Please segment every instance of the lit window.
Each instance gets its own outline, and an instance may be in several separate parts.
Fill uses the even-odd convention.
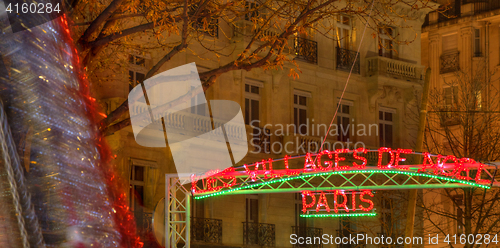
[[[135,55],[129,55],[129,91],[131,90],[136,86],[143,83],[145,79],[146,71],[147,73],[145,62],[146,64],[146,60],[144,57]]]
[[[351,32],[352,28],[351,23],[351,17],[341,15],[337,23],[337,39],[338,47],[340,48],[349,50],[350,49],[351,41]]]
[[[133,165],[132,163],[130,173],[130,207],[132,211],[141,211],[144,203],[144,199],[145,171],[145,166]]]
[[[393,44],[393,31],[394,31],[392,27],[382,27],[380,28],[379,29],[379,44],[378,49],[379,47],[379,56],[387,57],[392,59],[394,47]]]
[[[457,111],[458,109],[458,86],[448,86],[444,88],[444,106],[443,111],[445,111],[444,114],[445,119],[448,119],[456,116],[456,114],[452,111]]]

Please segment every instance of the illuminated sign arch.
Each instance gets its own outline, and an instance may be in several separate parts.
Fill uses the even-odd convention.
[[[339,212],[324,214],[317,212],[313,214],[305,213],[301,217],[375,216],[377,213],[365,211],[373,207],[369,200],[370,195],[366,192],[363,199],[359,198],[360,204],[351,205],[364,211],[363,212],[341,212],[345,202],[335,202],[340,191],[349,191],[364,192],[380,190],[422,189],[431,188],[454,188],[475,187],[483,189],[500,186],[494,177],[497,168],[488,166],[468,158],[457,158],[453,156],[434,155],[427,153],[418,153],[408,149],[394,149],[382,147],[376,150],[367,150],[363,148],[352,150],[346,149],[294,156],[287,156],[277,159],[269,159],[235,168],[231,167],[221,171],[212,171],[200,176],[191,175],[190,181],[185,179],[187,175],[166,174],[166,198],[165,211],[166,215],[165,234],[169,241],[168,245],[174,245],[181,241],[189,244],[190,214],[191,195],[195,200],[224,195],[237,194],[249,194],[293,192],[313,192],[320,195],[324,193],[334,194],[333,207],[338,207]],[[305,202],[316,210],[319,204],[319,210],[326,209],[326,199],[317,200],[315,208],[310,202]]]
[[[205,174],[203,179],[197,180],[196,176],[192,176],[191,192],[196,200],[214,196],[232,194],[278,193],[289,192],[335,190],[375,190],[447,188],[478,187],[488,189],[495,181],[490,171],[485,169],[485,165],[468,158],[457,158],[453,156],[434,155],[427,153],[417,153],[409,149],[393,149],[383,147],[377,150],[369,150],[361,148],[355,150],[341,149],[292,157],[286,156],[282,159],[269,159],[236,168],[229,168],[223,171],[212,171]],[[290,161],[302,158],[304,163],[300,168],[289,168]],[[405,164],[407,159],[413,161],[421,160],[422,164]]]

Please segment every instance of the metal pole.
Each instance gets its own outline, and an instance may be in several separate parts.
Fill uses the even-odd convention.
[[[419,117],[419,122],[417,138],[415,149],[416,152],[421,152],[423,149],[423,144],[425,131],[425,127],[427,111],[428,97],[429,99],[430,83],[431,69],[427,67],[423,89],[422,99]],[[415,215],[417,196],[418,192],[417,189],[411,189],[409,196],[407,218],[405,232],[405,237],[413,237],[414,223],[415,219]],[[410,244],[405,244],[404,247],[407,248],[411,248],[412,246],[411,241]]]
[[[165,209],[165,241],[166,239],[165,246],[167,248],[171,248],[171,241],[170,236],[169,236],[172,232],[170,224],[171,223],[170,216],[170,208],[171,196],[170,194],[171,186],[170,184],[171,182],[169,174],[165,175],[166,182],[165,187],[166,196]]]
[[[185,217],[186,217],[185,236],[186,234],[185,241],[185,246],[186,248],[190,248],[190,238],[191,230],[190,232],[191,216],[191,195],[185,192],[184,191],[186,199],[186,204],[185,208],[186,212]]]

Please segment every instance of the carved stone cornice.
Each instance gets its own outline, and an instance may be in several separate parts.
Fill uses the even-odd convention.
[[[474,28],[469,26],[467,27],[462,27],[460,30],[460,35],[461,37],[468,36],[472,36]]]
[[[429,35],[429,37],[428,38],[430,43],[435,43],[440,41],[440,35],[436,33],[436,34]]]

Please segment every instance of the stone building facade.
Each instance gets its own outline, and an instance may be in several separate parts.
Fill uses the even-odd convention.
[[[420,30],[426,13],[422,11],[413,13],[401,6],[397,11],[405,11],[419,18],[413,21],[398,20],[398,24],[411,25],[412,29],[393,27],[391,32],[398,32],[397,39],[413,41],[408,44],[398,44],[387,37],[392,34],[367,29],[362,45],[362,37],[365,27],[362,21],[348,15],[340,15],[334,22],[339,36],[346,38],[339,41],[328,39],[317,33],[305,38],[294,38],[296,50],[290,52],[302,71],[297,78],[287,76],[289,67],[281,71],[256,69],[249,71],[235,71],[223,74],[205,94],[206,99],[218,99],[231,100],[240,104],[246,121],[250,152],[238,165],[270,158],[281,158],[287,155],[296,155],[317,150],[334,115],[341,96],[343,96],[337,117],[333,122],[339,130],[327,136],[327,142],[336,148],[352,149],[356,146],[377,149],[382,146],[396,148],[414,148],[417,126],[416,110],[425,74],[421,53]],[[282,247],[292,247],[290,236],[297,228],[311,234],[345,235],[349,233],[365,233],[370,236],[389,235],[397,236],[395,231],[388,235],[382,225],[389,223],[401,233],[404,229],[403,212],[394,213],[394,206],[404,207],[401,199],[396,194],[380,193],[387,195],[374,204],[379,217],[362,217],[349,220],[327,219],[303,219],[298,216],[302,207],[300,194],[289,193],[223,196],[194,202],[192,206],[192,218],[205,224],[194,223],[192,228],[209,228],[211,233],[193,238],[193,244],[200,246],[226,246],[239,247],[256,245]],[[109,136],[108,140],[116,155],[115,161],[123,177],[129,180],[131,208],[139,219],[138,223],[146,227],[151,224],[151,214],[159,200],[165,197],[165,174],[176,172],[169,148],[149,148],[140,146],[135,142],[131,127],[127,127]],[[191,50],[180,53],[162,67],[163,71],[192,62],[196,63],[199,71],[216,68],[225,62],[223,57],[218,61],[211,56],[202,54],[203,48],[193,44]],[[125,100],[130,89],[126,74],[119,76],[111,83],[99,89],[99,99],[108,114]],[[121,56],[129,56],[128,77],[133,84],[144,79],[145,72],[164,55],[160,51],[136,51]],[[209,34],[214,41],[215,46],[227,44],[227,34],[232,34],[234,38],[247,31],[235,32],[231,31],[245,26],[245,20],[241,20],[239,25],[233,26],[220,22],[216,34]],[[253,235],[244,232],[245,223],[259,223],[259,228],[270,235],[251,241],[246,235]],[[239,42],[230,47],[237,51],[245,42]],[[358,48],[360,52],[353,67],[355,55]],[[186,113],[205,116],[208,113]],[[292,125],[308,127],[294,129]],[[209,238],[220,234],[221,238]],[[349,83],[342,94],[347,81]]]

